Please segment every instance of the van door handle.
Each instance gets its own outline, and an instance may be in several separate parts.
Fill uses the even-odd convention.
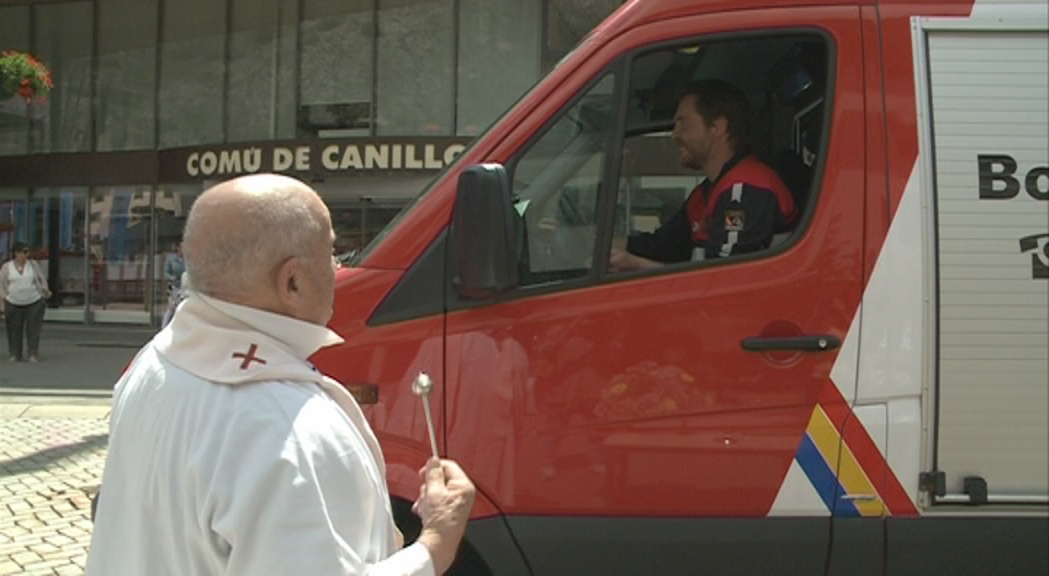
[[[770,351],[795,351],[818,352],[836,349],[841,346],[841,341],[838,337],[831,335],[807,335],[805,336],[775,337],[749,337],[742,340],[741,345],[744,350],[761,352]]]

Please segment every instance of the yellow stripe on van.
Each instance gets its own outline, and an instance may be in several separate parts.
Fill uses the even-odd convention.
[[[861,515],[866,517],[881,516],[887,512],[881,499],[869,478],[847,445],[842,440],[838,431],[831,422],[821,406],[817,405],[814,409],[807,428],[807,433],[832,470],[836,471],[838,482],[846,492],[845,497],[852,496],[851,500]]]

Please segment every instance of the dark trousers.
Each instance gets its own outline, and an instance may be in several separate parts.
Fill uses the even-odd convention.
[[[40,338],[46,304],[45,300],[41,299],[33,303],[23,306],[15,305],[10,302],[5,302],[6,328],[7,334],[9,355],[18,359],[23,359],[22,350],[23,331],[25,335],[27,348],[27,356],[32,357],[38,356]]]

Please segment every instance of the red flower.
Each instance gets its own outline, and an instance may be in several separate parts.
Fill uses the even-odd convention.
[[[30,54],[7,50],[0,53],[0,92],[16,93],[30,102],[34,100],[44,100],[47,94],[54,86],[50,73],[44,64]]]

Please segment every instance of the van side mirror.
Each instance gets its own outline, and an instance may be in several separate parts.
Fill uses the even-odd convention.
[[[508,174],[501,164],[482,164],[468,167],[460,174],[450,230],[453,284],[461,298],[483,301],[518,285],[517,233],[518,219],[512,202]]]

